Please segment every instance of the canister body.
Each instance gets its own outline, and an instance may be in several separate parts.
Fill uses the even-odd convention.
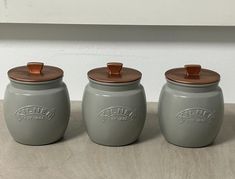
[[[90,80],[90,83],[86,86],[83,97],[82,110],[84,119],[88,134],[91,140],[98,144],[110,146],[119,146],[126,145],[132,143],[137,140],[143,128],[145,122],[146,114],[146,101],[144,89],[142,85],[137,82],[123,85],[117,84],[99,84],[94,81]]]
[[[222,90],[218,85],[218,83],[206,85],[191,85],[181,84],[169,81],[168,81],[162,89],[159,101],[159,113],[160,127],[163,134],[167,141],[171,143],[179,146],[188,147],[201,147],[209,145],[213,142],[220,130],[222,123],[224,112],[224,106]]]
[[[7,87],[5,94],[4,105],[4,114],[6,123],[9,130],[13,138],[18,142],[23,144],[32,145],[42,145],[52,143],[62,138],[64,134],[68,124],[70,113],[70,102],[68,93],[66,85],[62,81],[62,79],[58,79],[52,81],[40,83],[33,84],[31,83],[27,84],[23,84],[13,80],[11,82]]]

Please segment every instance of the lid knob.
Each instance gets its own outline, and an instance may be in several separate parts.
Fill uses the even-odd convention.
[[[121,70],[123,65],[122,63],[112,62],[108,63],[107,62],[107,67],[109,75],[120,75]]]
[[[40,75],[42,71],[44,64],[39,62],[29,62],[28,64],[27,62],[27,67],[30,74],[36,75]]]
[[[186,74],[185,78],[192,79],[199,79],[200,77],[201,66],[199,65],[189,64],[191,65],[185,65],[184,67],[186,70]]]

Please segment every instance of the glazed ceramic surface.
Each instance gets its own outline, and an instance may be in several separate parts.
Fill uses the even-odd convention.
[[[163,87],[160,96],[158,114],[159,112],[160,127],[163,134],[167,141],[171,143],[179,146],[188,147],[201,147],[206,146],[213,143],[221,127],[224,113],[224,107],[223,96],[221,88],[218,86],[218,82],[210,84],[201,85],[197,85],[178,83],[167,79],[167,83]]]
[[[89,79],[89,83],[86,87],[84,92],[82,105],[83,117],[85,122],[88,134],[91,140],[99,144],[111,146],[120,146],[129,144],[135,142],[138,138],[143,128],[145,122],[146,112],[146,101],[144,89],[139,80],[133,82],[125,83],[107,83],[99,82]]]
[[[66,85],[62,82],[62,78],[57,79],[49,81],[41,82],[23,82],[10,79],[10,83],[6,89],[4,101],[4,114],[6,123],[12,137],[18,142],[23,144],[32,145],[42,145],[51,143],[56,141],[62,138],[65,132],[66,128],[68,124],[70,112],[70,104],[69,97]]]

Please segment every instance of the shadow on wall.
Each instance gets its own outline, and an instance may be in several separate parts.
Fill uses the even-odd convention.
[[[225,111],[224,119],[222,127],[219,134],[216,139],[214,143],[216,145],[218,145],[226,143],[233,142],[235,138],[235,119],[234,121],[235,116],[230,114],[232,114],[232,112],[230,111]],[[225,109],[228,108],[228,106],[227,108],[225,104]]]
[[[141,143],[142,143],[156,139],[156,138],[161,136],[160,128],[159,125],[159,121],[158,116],[156,112],[149,112],[146,117],[146,119],[144,127],[142,132],[139,138],[136,143],[136,144]]]
[[[81,103],[78,104],[78,103],[71,102],[71,113],[70,118],[67,129],[66,130],[65,134],[63,138],[60,142],[65,142],[69,140],[74,139],[84,134],[85,132],[85,125],[82,119],[82,115],[80,111],[81,111]],[[79,108],[79,112],[78,110]]]
[[[218,42],[223,43],[235,43],[235,27],[189,27],[161,26],[121,26],[99,25],[54,25],[32,24],[0,24],[0,40],[25,40],[60,41],[94,41],[107,42],[111,41],[122,42],[166,42],[172,42],[179,43],[183,42],[204,43],[214,43]]]

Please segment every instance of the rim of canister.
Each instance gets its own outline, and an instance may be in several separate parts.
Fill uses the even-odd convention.
[[[93,69],[89,71],[88,71],[87,75],[90,81],[94,82],[98,84],[107,85],[114,85],[112,86],[124,85],[133,84],[140,81],[142,76],[142,73],[139,71],[135,69],[124,67],[123,68],[123,64],[118,62],[109,62],[108,64],[107,62],[107,67],[102,67]]]
[[[39,62],[30,62],[25,66],[21,66],[13,68],[8,71],[8,76],[11,81],[19,83],[30,84],[45,84],[53,82],[58,80],[62,78],[64,73],[63,70],[57,67],[53,66],[44,65],[43,63]]]
[[[220,82],[220,76],[217,72],[207,69],[205,69],[201,68],[201,65],[193,64],[188,64],[190,65],[186,65],[182,68],[174,68],[169,70],[165,72],[165,76],[167,80],[167,81],[176,83],[177,84],[181,84],[185,86],[205,86],[212,85]]]
[[[104,86],[112,86],[113,87],[118,86],[116,87],[121,86],[125,86],[134,85],[140,82],[140,80],[132,81],[133,82],[121,83],[107,83],[96,81],[92,79],[88,78],[91,83]]]
[[[184,87],[188,87],[191,88],[189,87],[194,88],[205,88],[210,87],[216,85],[214,86],[218,86],[218,84],[219,82],[212,83],[208,84],[202,84],[198,85],[194,84],[195,85],[191,84],[187,84],[175,82],[167,79],[167,82],[173,85],[175,85]]]

